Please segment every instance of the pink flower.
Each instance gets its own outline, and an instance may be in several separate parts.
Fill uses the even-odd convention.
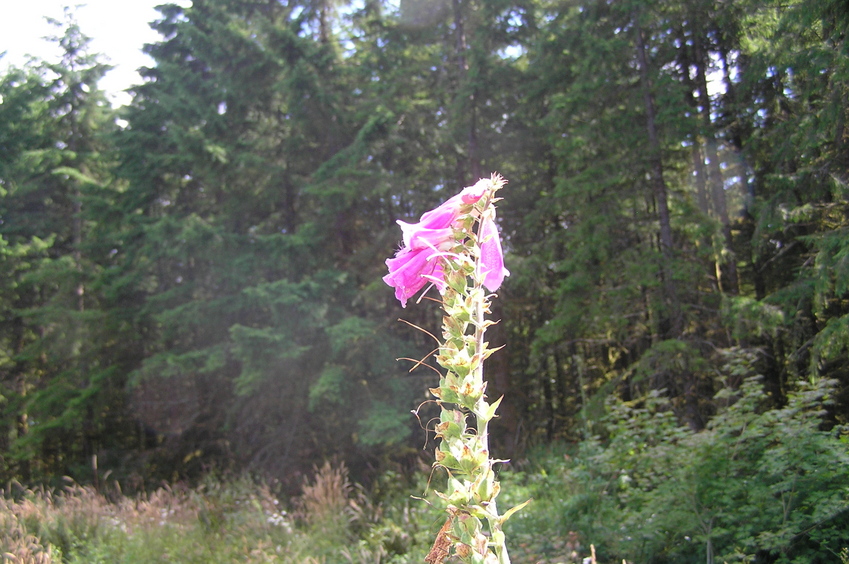
[[[429,282],[433,283],[441,292],[445,286],[444,275],[438,256],[433,256],[433,251],[427,248],[413,251],[409,248],[403,248],[396,254],[395,258],[387,259],[386,263],[390,272],[383,279],[387,284],[395,288],[395,296],[405,308],[408,299],[414,295]]]
[[[482,221],[479,234],[481,254],[480,265],[481,263],[483,278],[483,285],[488,289],[493,292],[499,288],[505,277],[509,275],[509,271],[504,267],[503,254],[498,230],[493,218],[488,216]]]
[[[407,301],[428,283],[432,283],[442,292],[445,287],[441,256],[455,245],[454,230],[462,206],[477,203],[486,193],[490,181],[482,180],[473,186],[468,187],[436,208],[422,215],[419,222],[414,224],[398,221],[402,230],[404,245],[394,257],[386,260],[390,273],[382,279],[389,285],[395,288],[395,295],[404,308]],[[502,251],[498,231],[491,214],[487,214],[481,225],[480,231],[481,263],[484,278],[483,283],[490,291],[496,291],[509,271],[504,268]]]

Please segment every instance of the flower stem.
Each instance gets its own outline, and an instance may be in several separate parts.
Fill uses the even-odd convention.
[[[435,428],[438,443],[434,464],[448,472],[448,488],[443,492],[434,492],[445,502],[448,516],[426,559],[429,564],[442,563],[452,551],[463,562],[470,564],[510,564],[502,523],[519,508],[510,509],[503,517],[498,513],[496,499],[500,490],[494,468],[497,461],[491,457],[488,427],[501,400],[488,404],[485,393],[484,362],[493,351],[487,348],[485,333],[491,322],[485,318],[490,312],[490,290],[495,292],[509,273],[505,268],[495,217],[495,193],[506,183],[500,176],[494,175],[464,190],[434,210],[423,215],[418,225],[401,222],[405,237],[405,247],[386,263],[391,272],[383,279],[396,289],[396,295],[402,304],[427,281],[433,282],[442,294],[443,319],[442,338],[436,361],[447,371],[440,375],[439,386],[430,390],[442,410]],[[475,419],[473,428],[468,427],[470,413]]]

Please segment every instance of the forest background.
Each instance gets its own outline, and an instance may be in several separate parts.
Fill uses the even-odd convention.
[[[107,473],[126,493],[216,473],[254,473],[294,496],[324,460],[335,460],[368,489],[385,475],[410,477],[430,463],[423,429],[432,405],[411,416],[437,378],[431,370],[395,359],[427,357],[433,342],[398,318],[437,333],[440,321],[434,307],[400,307],[381,277],[400,240],[396,219],[410,220],[494,170],[508,178],[498,217],[510,276],[498,293],[491,346],[506,345],[488,363],[489,396],[505,396],[492,432],[495,455],[513,460],[504,474],[519,493],[554,492],[518,525],[548,540],[569,531],[614,556],[642,561],[749,560],[837,558],[849,528],[849,434],[849,132],[849,9],[841,0],[403,0],[399,6],[375,0],[351,3],[322,0],[195,0],[190,8],[164,4],[154,27],[163,38],[145,49],[154,60],[126,107],[112,109],[96,84],[108,69],[71,18],[56,27],[64,58],[10,69],[0,80],[0,471],[4,483],[57,485],[63,476],[98,487]]]

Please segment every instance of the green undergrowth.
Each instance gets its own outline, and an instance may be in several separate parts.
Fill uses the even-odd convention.
[[[824,380],[802,386],[790,395],[784,407],[765,410],[766,398],[759,379],[753,377],[736,390],[719,393],[726,404],[704,430],[694,432],[679,425],[662,392],[631,403],[609,402],[606,417],[592,430],[597,434],[576,445],[551,445],[531,455],[521,471],[502,474],[502,484],[512,501],[525,496],[534,498],[533,506],[509,522],[508,538],[526,553],[516,562],[580,562],[593,545],[599,562],[658,563],[788,563],[849,562],[849,437],[844,428],[827,424],[833,383]]]
[[[534,500],[505,525],[511,555],[515,563],[560,564],[583,562],[595,549],[598,563],[664,563],[717,562],[788,563],[849,562],[849,449],[845,429],[827,425],[831,388],[826,380],[798,388],[781,409],[766,409],[761,383],[752,378],[739,389],[722,393],[726,405],[704,430],[693,432],[679,425],[661,392],[630,403],[609,402],[606,416],[592,426],[593,436],[577,444],[550,444],[501,469],[503,508]],[[368,491],[350,481],[344,465],[325,464],[304,484],[300,497],[281,499],[266,484],[248,478],[207,480],[195,488],[172,486],[134,497],[69,483],[59,491],[9,486],[0,501],[0,553],[4,562],[23,563],[272,562],[314,564],[396,564],[422,562],[446,515],[426,492],[428,479],[444,481],[445,476],[422,469],[416,480],[386,472]]]

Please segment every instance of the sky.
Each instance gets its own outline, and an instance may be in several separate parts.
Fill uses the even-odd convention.
[[[104,60],[115,67],[100,81],[100,86],[107,94],[114,106],[129,103],[129,95],[121,91],[132,85],[140,83],[141,79],[136,71],[140,67],[153,65],[152,59],[142,53],[141,48],[146,43],[155,42],[161,37],[148,26],[150,22],[161,17],[154,7],[170,0],[0,0],[0,53],[5,51],[6,55],[0,59],[0,73],[11,65],[22,66],[27,60],[27,54],[53,62],[59,62],[60,53],[57,45],[43,39],[44,37],[59,35],[59,30],[45,21],[45,15],[64,22],[63,7],[70,5],[75,12],[77,21],[83,33],[92,39],[90,46],[92,52],[102,54]],[[170,1],[185,6],[191,5],[189,0]]]

